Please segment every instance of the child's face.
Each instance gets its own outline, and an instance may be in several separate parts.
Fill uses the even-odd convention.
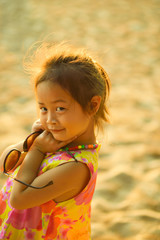
[[[52,133],[53,137],[57,140],[61,141],[65,141],[76,136],[84,135],[90,133],[91,123],[92,119],[90,115],[83,111],[83,110],[79,103],[73,99],[71,95],[66,91],[58,84],[54,84],[48,81],[38,84],[36,93],[37,97],[37,102],[39,106],[40,112],[40,119],[41,123],[46,130]]]

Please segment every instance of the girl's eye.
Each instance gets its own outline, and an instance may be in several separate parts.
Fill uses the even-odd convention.
[[[56,110],[57,112],[61,112],[65,110],[65,108],[61,107],[57,107]]]
[[[43,107],[40,108],[41,112],[47,112],[47,108]]]

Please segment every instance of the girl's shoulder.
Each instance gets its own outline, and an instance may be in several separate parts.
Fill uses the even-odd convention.
[[[58,151],[55,153],[47,153],[40,167],[40,173],[44,172],[52,168],[54,168],[62,164],[69,162],[75,161],[79,161],[88,165],[92,164],[94,168],[95,172],[97,170],[98,166],[98,158],[99,152],[101,145],[99,144],[96,145],[98,146],[94,149],[80,149],[73,151]]]

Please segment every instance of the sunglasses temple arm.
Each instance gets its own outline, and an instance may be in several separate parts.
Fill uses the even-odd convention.
[[[15,178],[14,180],[28,187],[30,187],[34,189],[42,189],[53,184],[53,181],[48,182],[47,184],[41,187],[36,187],[32,185],[30,185]]]
[[[47,184],[41,187],[36,187],[26,183],[11,176],[7,173],[4,172],[4,174],[8,176],[18,182],[28,187],[30,187],[36,189],[42,189],[53,184],[53,181],[48,182]]]

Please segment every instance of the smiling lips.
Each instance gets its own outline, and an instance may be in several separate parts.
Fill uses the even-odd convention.
[[[61,132],[61,131],[65,129],[55,129],[49,128],[49,130],[55,133]]]

